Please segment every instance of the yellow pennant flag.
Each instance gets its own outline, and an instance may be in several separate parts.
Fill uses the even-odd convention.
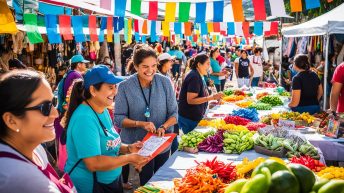
[[[5,33],[12,34],[16,34],[18,31],[17,27],[12,14],[8,6],[6,1],[2,0],[0,0],[0,34],[7,34]]]
[[[170,27],[169,22],[163,21],[162,24],[163,36],[168,37],[170,36]]]
[[[176,2],[168,2],[166,3],[165,14],[165,21],[168,22],[175,22],[175,16],[176,6]]]
[[[212,21],[211,23],[210,21],[209,23],[207,23],[208,31],[209,32],[207,33],[214,32],[213,25]]]
[[[127,43],[130,44],[132,43],[132,19],[130,19],[132,18],[128,19],[128,39]]]

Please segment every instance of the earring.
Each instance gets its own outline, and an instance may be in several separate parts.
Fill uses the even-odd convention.
[[[16,132],[19,132],[21,130],[17,129],[16,128]]]

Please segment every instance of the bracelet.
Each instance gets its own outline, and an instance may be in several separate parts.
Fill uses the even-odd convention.
[[[162,125],[158,128],[163,128],[166,132],[166,127],[163,125]]]

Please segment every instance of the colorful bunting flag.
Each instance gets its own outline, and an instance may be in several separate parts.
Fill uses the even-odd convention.
[[[49,42],[49,43],[54,44],[58,44],[62,42],[62,40],[60,34],[57,33],[57,15],[51,15],[47,14],[46,16],[45,14],[45,25],[47,30],[47,34]],[[81,23],[81,28],[82,26],[82,21]],[[80,18],[83,19],[83,17]]]
[[[233,13],[234,17],[234,21],[237,22],[242,22],[246,19],[244,19],[244,14],[242,4],[242,0],[231,0]]]
[[[104,31],[107,27],[107,17],[101,17],[100,28],[98,39],[99,42],[104,42]]]
[[[157,20],[158,12],[158,2],[156,1],[150,1],[149,4],[149,8],[148,19],[151,20]]]
[[[142,34],[148,34],[147,21],[148,20],[144,20],[142,26]]]
[[[259,36],[263,35],[263,22],[254,22],[254,34],[257,36]]]
[[[124,17],[119,17],[118,20],[118,26],[117,30],[120,31],[124,28]]]
[[[142,40],[141,39],[142,43],[146,43],[146,36],[142,35],[144,36],[141,36],[141,38]]]
[[[175,20],[175,19],[176,3],[174,2],[168,2],[166,3],[165,14],[165,21],[168,22],[174,22]]]
[[[179,22],[187,22],[189,21],[189,17],[191,4],[190,2],[180,2],[179,5]]]
[[[270,35],[278,35],[278,28],[279,22],[272,22],[271,24],[270,31]]]
[[[328,4],[329,3],[333,2],[333,0],[327,0]]]
[[[0,1],[0,34],[4,34],[7,33],[11,34],[15,34],[19,31],[18,30],[16,26],[16,22],[15,24],[14,18],[6,2],[7,1]]]
[[[112,42],[113,40],[113,18],[114,17],[111,16],[107,17],[107,29],[106,27],[107,31],[107,42]]]
[[[89,28],[90,40],[94,42],[97,41],[98,41],[97,28],[96,19],[97,19],[95,15],[89,15]]]
[[[170,36],[170,29],[169,22],[165,21],[164,22],[163,20],[162,25],[163,36],[168,37]]]
[[[190,22],[185,22],[184,25],[185,36],[191,36],[192,34],[192,29],[191,31],[192,23]]]
[[[220,25],[220,31],[221,35],[226,36],[227,34],[227,24],[225,22],[221,22]]]
[[[242,25],[242,22],[235,22],[235,35],[238,36],[244,36]]]
[[[198,41],[198,35],[194,34],[196,35],[193,35],[193,41],[196,42]]]
[[[271,26],[271,22],[263,22],[263,32],[270,31]]]
[[[156,40],[156,21],[151,21],[151,31],[150,32],[151,42],[155,42]]]
[[[302,12],[302,0],[290,0],[291,13],[292,12]]]
[[[125,17],[126,4],[126,0],[115,0],[115,16],[124,17]]]
[[[208,30],[207,25],[206,23],[201,23],[201,35],[207,35],[208,34]]]
[[[112,4],[113,0],[100,0],[100,8],[101,8],[111,11]]]
[[[75,41],[78,43],[83,42],[87,41],[86,40],[85,36],[83,32],[83,16],[72,16],[71,21],[72,19],[72,24],[73,28]],[[50,38],[49,41],[50,43]],[[49,39],[49,36],[48,37]]]
[[[307,10],[316,8],[320,7],[320,0],[305,0],[306,8]]]
[[[161,34],[162,24],[162,22],[160,21],[156,21],[156,34],[159,35]]]
[[[214,12],[213,16],[214,14],[213,18],[213,22],[222,22],[223,20],[223,15],[224,5],[224,1],[214,1],[213,4],[213,14]]]
[[[63,36],[64,40],[73,40],[73,36],[71,30],[71,17],[68,15],[59,15],[59,26],[60,34]]]
[[[249,29],[249,22],[243,22],[242,24],[243,32],[245,37],[249,37],[250,36]]]
[[[125,42],[128,42],[128,38],[129,40],[128,35],[129,28],[128,25],[128,19],[124,19],[124,38]]]
[[[220,32],[221,31],[220,28],[220,23],[218,22],[214,22],[213,25],[213,31],[216,32]]]
[[[134,32],[139,32],[139,21],[136,19],[134,19]]]
[[[283,0],[269,0],[271,9],[271,12],[272,16],[281,17],[285,16],[286,14],[284,2]]]
[[[235,35],[235,23],[233,22],[228,22],[227,25],[227,34],[230,35]]]
[[[128,20],[128,33],[127,31],[128,35],[128,39],[127,43],[130,44],[132,43],[132,21],[133,21],[130,17]]]
[[[214,32],[214,30],[213,23],[211,22],[209,22],[207,23],[208,33]]]
[[[141,16],[141,0],[131,0],[131,13],[135,15]]]
[[[135,38],[135,42],[138,42],[136,43],[140,42],[140,37],[139,33],[135,32],[134,36]]]
[[[181,28],[182,23],[178,22],[177,21],[174,25],[174,30],[175,34],[182,34],[182,26]]]
[[[24,26],[26,30],[27,35],[30,43],[33,44],[39,43],[43,42],[43,39],[41,35],[38,30],[37,23],[37,15],[33,14],[24,14]]]
[[[255,20],[266,20],[266,10],[264,0],[253,0],[253,4],[254,10]]]
[[[119,29],[118,31],[119,25],[119,17],[114,17],[113,22],[113,27],[114,33],[118,33]]]
[[[206,2],[202,2],[200,3],[196,3],[196,16],[195,23],[201,23],[205,22],[206,10]]]

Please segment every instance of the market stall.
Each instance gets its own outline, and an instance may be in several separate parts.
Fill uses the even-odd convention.
[[[289,95],[280,87],[276,88],[253,88],[245,90],[233,89],[228,89],[224,91],[226,95],[221,103],[211,103],[205,117],[199,124],[194,131],[180,137],[179,146],[180,151],[175,152],[150,180],[148,184],[167,190],[190,191],[196,191],[197,188],[193,189],[181,188],[188,185],[188,180],[195,178],[195,171],[204,172],[202,169],[202,164],[208,165],[214,162],[226,168],[230,168],[234,167],[233,172],[236,171],[236,178],[233,173],[224,175],[233,176],[232,180],[244,178],[248,178],[258,165],[266,160],[272,160],[285,164],[292,163],[296,163],[304,165],[321,177],[331,175],[332,170],[339,171],[338,178],[343,180],[342,168],[336,167],[325,167],[326,160],[343,161],[343,149],[344,138],[332,138],[316,132],[318,128],[313,125],[319,119],[306,113],[301,114],[290,111],[287,106]],[[221,186],[231,186],[222,184]],[[225,190],[220,188],[220,192]]]

